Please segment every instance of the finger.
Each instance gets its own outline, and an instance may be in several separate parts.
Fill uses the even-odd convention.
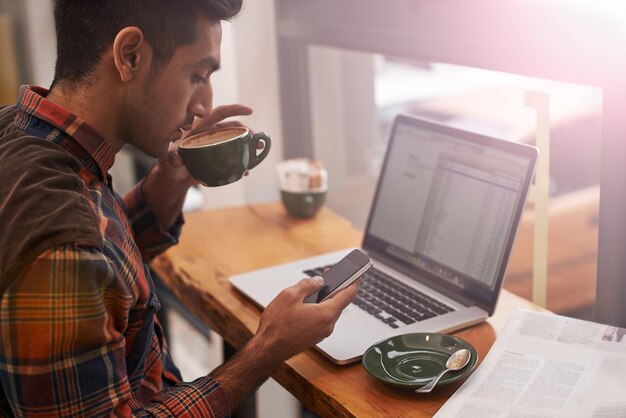
[[[174,167],[179,168],[183,167],[183,163],[181,158],[177,151],[168,151],[167,156],[167,161],[170,165]]]
[[[290,288],[295,291],[299,298],[303,299],[308,296],[312,295],[316,292],[320,290],[323,285],[323,279],[320,275],[312,278],[305,278],[301,280]]]
[[[179,154],[177,150],[178,146],[178,141],[172,141],[168,146],[168,150],[166,154],[160,158],[169,164],[175,167],[182,167],[183,165],[182,159]]]
[[[245,127],[245,125],[239,121],[227,121],[225,122],[220,122],[215,124],[215,127],[218,128],[239,127]]]
[[[220,125],[232,123],[230,122],[221,122],[225,119],[231,117],[251,115],[253,111],[250,107],[240,104],[233,104],[229,105],[225,105],[216,107],[208,114],[201,117],[195,117],[192,129],[186,133],[185,137],[204,131],[217,127],[215,125],[219,123]],[[241,126],[236,124],[234,126]]]
[[[178,151],[178,147],[182,139],[177,140],[169,143],[167,152],[165,156],[166,161],[171,165],[175,167],[180,168],[184,166],[184,163],[181,156]]]
[[[240,104],[232,104],[226,105],[219,106],[213,109],[210,114],[205,117],[201,118],[204,122],[205,121],[211,125],[221,122],[225,119],[232,117],[239,116],[245,116],[249,115],[253,113],[253,109],[247,106]]]

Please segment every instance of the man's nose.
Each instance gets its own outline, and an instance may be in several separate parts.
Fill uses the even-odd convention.
[[[194,116],[200,117],[204,116],[210,112],[210,106],[206,106],[208,105],[203,101],[199,100],[194,100],[190,105],[189,109],[189,113]]]
[[[211,111],[212,107],[212,97],[211,92],[209,87],[204,89],[199,89],[194,95],[190,104],[189,109],[189,113],[194,116],[200,117],[204,117],[208,115]]]

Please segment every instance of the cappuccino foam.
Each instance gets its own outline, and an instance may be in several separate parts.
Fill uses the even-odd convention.
[[[246,132],[245,128],[234,128],[230,129],[226,129],[199,135],[191,138],[184,141],[182,145],[186,147],[198,147],[202,146],[211,145],[223,142],[240,136]]]

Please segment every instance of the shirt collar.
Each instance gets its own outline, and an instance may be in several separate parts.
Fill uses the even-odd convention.
[[[100,175],[103,181],[107,182],[107,173],[114,163],[115,153],[111,145],[89,125],[77,116],[46,99],[49,91],[43,87],[23,85],[19,90],[16,106],[19,111],[15,121],[16,126],[21,129],[27,131],[32,117],[41,120],[53,126],[66,134],[60,141],[74,141],[94,160],[100,173],[95,173]],[[76,155],[76,147],[66,147],[77,158],[83,160],[84,155]],[[24,117],[26,115],[31,117]]]

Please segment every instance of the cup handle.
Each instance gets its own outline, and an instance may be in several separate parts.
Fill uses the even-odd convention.
[[[248,169],[251,169],[255,167],[262,161],[266,158],[270,150],[271,146],[271,138],[265,133],[263,132],[253,133],[249,151],[250,155]],[[260,140],[264,142],[264,147],[260,154],[257,155],[257,145]]]

